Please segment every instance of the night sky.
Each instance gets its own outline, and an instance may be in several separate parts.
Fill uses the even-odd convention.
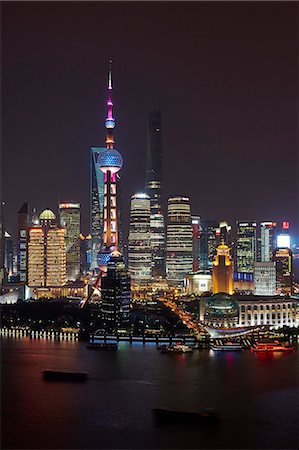
[[[3,198],[6,203],[6,229],[16,236],[17,212],[24,200],[41,210],[48,206],[56,212],[58,200],[77,201],[82,204],[82,231],[86,234],[89,228],[89,146],[104,146],[105,134],[107,67],[108,58],[113,58],[115,135],[116,147],[125,158],[122,171],[124,196],[123,204],[124,214],[128,223],[130,195],[144,188],[145,159],[147,144],[147,116],[151,108],[160,107],[162,111],[165,197],[175,194],[190,195],[193,214],[207,218],[234,220],[289,220],[298,226],[297,105],[297,3],[246,3],[188,3],[44,2],[25,3],[2,2],[2,172]]]

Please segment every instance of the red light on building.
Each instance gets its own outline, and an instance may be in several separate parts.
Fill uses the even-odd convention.
[[[282,227],[283,225],[283,229],[289,229],[289,222],[288,221],[284,221]]]

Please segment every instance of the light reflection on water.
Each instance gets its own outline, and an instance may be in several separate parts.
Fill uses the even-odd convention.
[[[2,422],[3,448],[145,448],[231,448],[296,448],[296,398],[298,353],[282,354],[256,354],[248,352],[219,352],[195,350],[193,354],[161,354],[153,343],[119,343],[119,352],[99,352],[87,351],[85,343],[73,341],[61,341],[3,338],[2,343]],[[221,427],[211,431],[199,427],[187,429],[181,426],[156,428],[153,423],[151,409],[158,407],[173,409],[197,411],[207,407],[218,411],[222,419]],[[49,384],[42,379],[42,370],[48,369],[86,371],[90,374],[89,382],[82,384],[54,382]],[[14,431],[18,421],[18,433]]]

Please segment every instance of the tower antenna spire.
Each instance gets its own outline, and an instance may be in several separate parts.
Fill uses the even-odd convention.
[[[112,59],[110,59],[109,62],[108,80],[108,89],[111,90],[112,90]]]
[[[113,131],[113,130],[115,126],[115,121],[113,117],[113,112],[112,91],[112,59],[109,60],[108,77],[108,90],[107,111],[107,117],[105,122],[105,126],[107,131],[106,140],[106,147],[112,150],[114,142]]]

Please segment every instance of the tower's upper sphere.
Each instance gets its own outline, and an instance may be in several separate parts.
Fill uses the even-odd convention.
[[[113,129],[115,126],[115,119],[113,118],[107,118],[105,122],[105,125],[106,129]]]
[[[122,167],[123,163],[123,159],[120,153],[115,149],[106,149],[106,150],[100,153],[98,159],[98,163],[100,168],[102,172],[107,173],[105,172],[109,171],[112,173],[117,173]]]

